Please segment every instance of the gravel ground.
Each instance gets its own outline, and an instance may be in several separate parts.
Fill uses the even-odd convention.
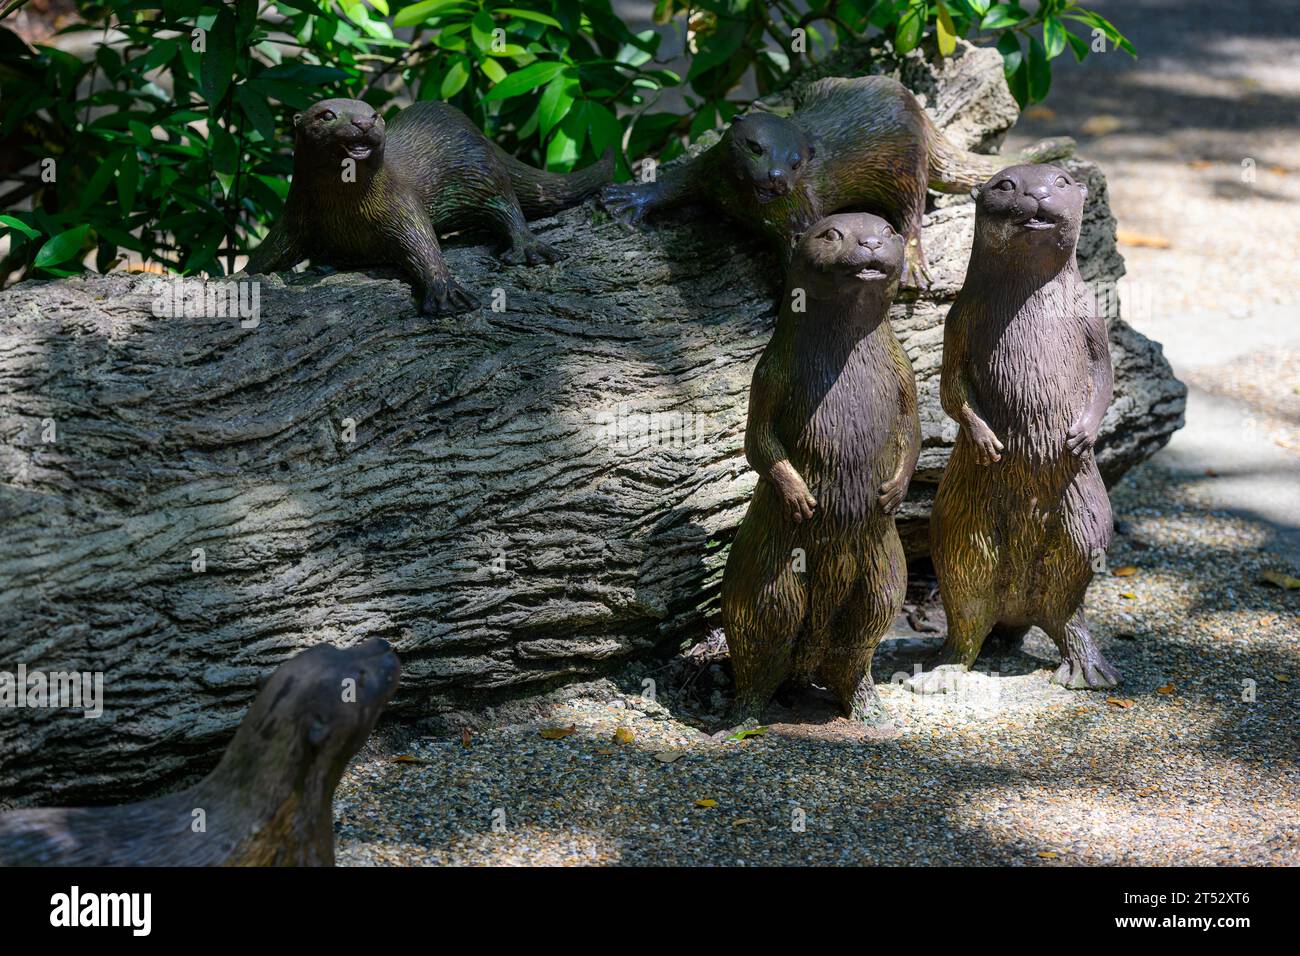
[[[1182,373],[1183,379],[1191,386],[1237,401],[1244,406],[1243,424],[1254,433],[1289,451],[1300,453],[1300,348],[1292,347],[1263,352],[1254,352],[1220,365],[1190,369]]]
[[[1182,485],[1153,463],[1123,481],[1112,497],[1123,532],[1110,552],[1112,571],[1135,566],[1135,574],[1099,576],[1089,592],[1087,609],[1106,653],[1126,678],[1114,693],[1067,691],[1047,683],[1056,655],[1045,635],[1032,631],[1021,649],[986,657],[946,695],[919,697],[889,682],[939,642],[901,627],[877,657],[876,678],[901,730],[869,735],[811,703],[792,723],[775,723],[761,736],[721,741],[634,692],[644,676],[634,668],[620,677],[624,692],[573,700],[538,721],[452,738],[415,738],[396,746],[374,743],[349,769],[334,800],[340,864],[1026,864],[1300,864],[1300,782],[1296,746],[1300,593],[1261,584],[1261,572],[1278,569],[1268,550],[1269,527],[1205,511],[1194,485]],[[549,740],[541,732],[573,727],[569,735]]]

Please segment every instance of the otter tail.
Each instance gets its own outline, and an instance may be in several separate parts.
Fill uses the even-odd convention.
[[[554,214],[579,203],[613,180],[615,165],[615,151],[610,147],[596,164],[568,174],[559,174],[536,169],[501,151],[501,155],[506,167],[514,190],[526,219],[530,220]]]
[[[1068,137],[1047,138],[1015,154],[1007,155],[991,155],[979,154],[958,148],[932,126],[930,133],[929,168],[929,188],[946,193],[961,193],[982,184],[999,170],[1013,165],[1046,163],[1074,155],[1076,142]]]

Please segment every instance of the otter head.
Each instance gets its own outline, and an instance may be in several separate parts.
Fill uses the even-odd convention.
[[[824,218],[815,224],[796,244],[791,272],[791,287],[802,287],[809,297],[818,299],[868,293],[890,299],[897,291],[904,261],[905,241],[885,219],[866,213],[843,213]]]
[[[256,788],[270,797],[287,786],[307,798],[329,798],[347,763],[366,740],[398,682],[400,671],[399,660],[385,640],[375,639],[345,650],[324,643],[301,653],[281,665],[267,681],[245,717],[216,774],[234,775],[240,782],[257,780]]]
[[[766,203],[789,194],[802,178],[816,150],[802,130],[788,119],[772,114],[759,112],[737,117],[726,133],[734,170],[752,187],[758,203]]]
[[[382,159],[385,136],[385,123],[375,108],[361,101],[348,99],[328,99],[315,104],[306,111],[295,115],[295,162],[337,170],[346,158],[355,161],[358,167],[377,166]]]
[[[975,242],[985,252],[1001,255],[1012,255],[1026,268],[1038,267],[1056,270],[1062,267],[1073,254],[1078,237],[1087,188],[1055,165],[1016,165],[1002,170],[971,192],[977,203]]]

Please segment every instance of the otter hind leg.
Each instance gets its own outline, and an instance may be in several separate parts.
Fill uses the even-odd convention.
[[[558,262],[564,258],[564,254],[538,239],[532,232],[517,199],[513,194],[506,196],[493,197],[485,206],[485,211],[491,221],[503,234],[509,245],[498,254],[503,262],[513,265],[526,264],[530,266]]]
[[[791,675],[795,642],[805,619],[808,602],[806,575],[794,571],[789,548],[780,541],[755,541],[759,536],[748,515],[731,549],[722,585],[722,614],[735,680],[736,696],[727,720],[731,726],[758,720],[780,685]]]
[[[906,585],[906,562],[901,543],[896,533],[885,532],[878,555],[866,557],[862,574],[852,588],[832,624],[831,639],[818,673],[838,700],[845,715],[850,719],[871,726],[891,726],[894,722],[880,699],[871,674],[872,661],[876,650],[902,606]]]
[[[1108,689],[1117,686],[1121,679],[1117,671],[1106,660],[1097,646],[1086,623],[1083,610],[1080,606],[1064,625],[1058,625],[1044,628],[1057,646],[1063,661],[1051,678],[1052,682],[1071,689]]]

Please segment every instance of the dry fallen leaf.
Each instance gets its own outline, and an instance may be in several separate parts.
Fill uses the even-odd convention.
[[[732,826],[737,826],[750,824],[760,822],[757,818],[744,817],[738,818],[732,821]]]
[[[539,733],[542,738],[552,740],[566,737],[575,733],[577,728],[574,724],[567,727],[551,727],[542,729]]]
[[[1285,573],[1273,570],[1267,570],[1260,573],[1261,583],[1265,583],[1288,590],[1293,590],[1300,589],[1300,578],[1295,577]]]
[[[1159,789],[1155,787],[1150,787],[1137,791],[1136,795],[1139,797],[1148,797],[1158,793]]]
[[[683,751],[663,751],[654,753],[655,758],[662,763],[671,764],[683,756]]]
[[[1122,709],[1127,709],[1135,706],[1135,701],[1128,699],[1124,699],[1112,697],[1107,699],[1107,703]]]
[[[1113,569],[1112,575],[1118,577],[1125,577],[1132,576],[1137,573],[1138,569],[1136,566],[1126,565]]]
[[[469,748],[471,744],[472,733],[468,727],[463,727],[461,734],[461,743],[464,748]]]
[[[1120,596],[1123,598],[1133,600],[1131,599],[1136,599],[1137,595],[1133,592],[1122,592]]]
[[[595,748],[595,753],[602,755],[611,755],[617,752],[613,749],[608,747],[602,747]]]
[[[1099,114],[1088,118],[1081,124],[1080,128],[1083,133],[1092,136],[1103,136],[1116,131],[1124,126],[1123,120],[1116,116],[1107,114]]]
[[[1210,168],[1214,166],[1214,162],[1210,160],[1195,160],[1188,163],[1189,168],[1196,170],[1200,170]]]
[[[1036,854],[1039,858],[1048,859],[1059,859],[1059,854],[1053,851],[1041,851]]]
[[[696,800],[695,806],[706,809],[715,807],[719,804],[716,800],[707,798],[706,799]]]
[[[1283,674],[1274,674],[1274,679],[1282,683],[1290,683],[1290,676]]]
[[[429,765],[433,763],[433,761],[408,754],[403,754],[393,758],[394,763]]]
[[[1164,695],[1171,695],[1174,691],[1174,685],[1170,683],[1156,688],[1157,693]]]
[[[1140,233],[1129,230],[1119,229],[1116,236],[1117,243],[1122,246],[1161,249],[1167,249],[1171,247],[1170,241],[1164,237]]]
[[[613,740],[620,744],[630,744],[634,742],[635,736],[632,730],[624,726],[620,726],[614,731]]]
[[[1034,119],[1051,120],[1056,117],[1056,112],[1051,108],[1041,104],[1030,107],[1023,112],[1022,116],[1028,119]]]

